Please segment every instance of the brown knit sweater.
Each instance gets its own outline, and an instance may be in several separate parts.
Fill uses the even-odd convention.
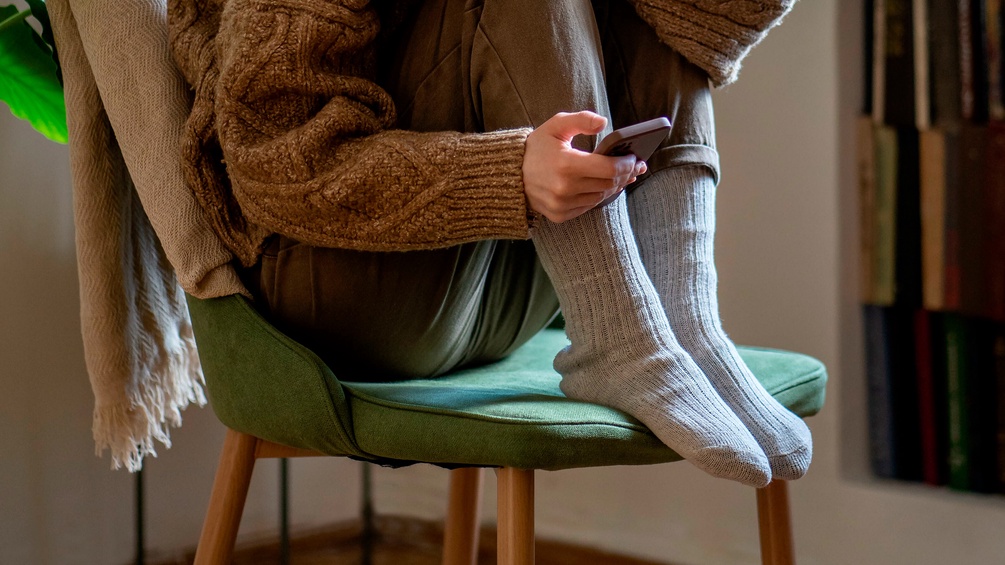
[[[375,83],[375,43],[381,22],[368,0],[168,0],[172,53],[196,94],[183,146],[183,164],[188,182],[222,240],[246,266],[256,261],[265,237],[277,232],[313,245],[375,251],[407,250],[448,246],[480,239],[527,238],[532,217],[523,194],[522,163],[527,129],[475,134],[449,132],[419,133],[393,129],[397,118],[391,97]],[[795,0],[629,0],[662,40],[708,72],[715,85],[734,81],[743,57],[791,7]]]

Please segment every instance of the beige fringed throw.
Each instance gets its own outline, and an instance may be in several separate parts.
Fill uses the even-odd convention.
[[[110,448],[113,468],[140,469],[144,455],[154,454],[154,439],[170,446],[168,426],[180,426],[182,410],[191,403],[205,404],[202,376],[182,289],[202,298],[246,292],[230,265],[231,255],[211,229],[181,176],[178,139],[189,110],[185,86],[173,65],[168,50],[166,7],[163,0],[48,0],[64,76],[73,181],[82,328],[87,367],[95,397],[93,432],[98,453]]]

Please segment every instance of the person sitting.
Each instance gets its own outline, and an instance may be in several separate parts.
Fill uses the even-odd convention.
[[[431,378],[461,367],[502,359],[537,333],[562,309],[570,343],[554,360],[566,396],[620,409],[642,421],[667,446],[712,475],[760,487],[775,479],[799,479],[812,459],[811,435],[804,422],[772,399],[746,367],[719,322],[713,249],[715,189],[719,175],[710,87],[735,81],[743,57],[792,6],[792,0],[706,1],[683,0],[169,0],[171,51],[195,94],[182,151],[186,179],[217,234],[240,263],[240,275],[262,313],[291,337],[309,346],[345,380]],[[592,153],[597,141],[612,129],[660,116],[671,119],[672,132],[648,161]]]

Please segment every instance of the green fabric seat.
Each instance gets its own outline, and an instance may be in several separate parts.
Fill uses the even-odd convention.
[[[510,357],[498,363],[461,371],[436,379],[380,383],[341,382],[318,357],[271,326],[242,296],[233,296],[208,300],[188,299],[211,405],[221,421],[232,429],[281,444],[392,465],[426,462],[450,466],[501,466],[528,469],[557,469],[596,466],[653,464],[681,459],[635,419],[614,409],[567,399],[559,389],[560,376],[551,368],[554,354],[568,343],[562,330],[546,329]],[[818,360],[801,354],[741,346],[740,354],[772,395],[802,418],[817,413],[824,403],[826,369]]]

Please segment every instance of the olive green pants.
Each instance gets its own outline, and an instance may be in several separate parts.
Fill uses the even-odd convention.
[[[675,125],[667,141],[648,162],[651,173],[667,167],[701,164],[718,174],[711,103],[706,75],[663,44],[627,3],[621,0],[425,0],[416,2],[400,27],[381,36],[378,81],[395,99],[401,128],[419,131],[483,131],[539,125],[560,111],[592,110],[609,117],[614,128],[667,115]],[[344,380],[385,380],[436,376],[461,366],[497,360],[509,354],[548,324],[558,311],[558,301],[529,241],[482,241],[445,249],[391,253],[376,253],[313,247],[282,236],[273,236],[258,265],[242,273],[263,312],[283,331],[315,351]],[[589,150],[595,140],[576,139],[577,146]]]

